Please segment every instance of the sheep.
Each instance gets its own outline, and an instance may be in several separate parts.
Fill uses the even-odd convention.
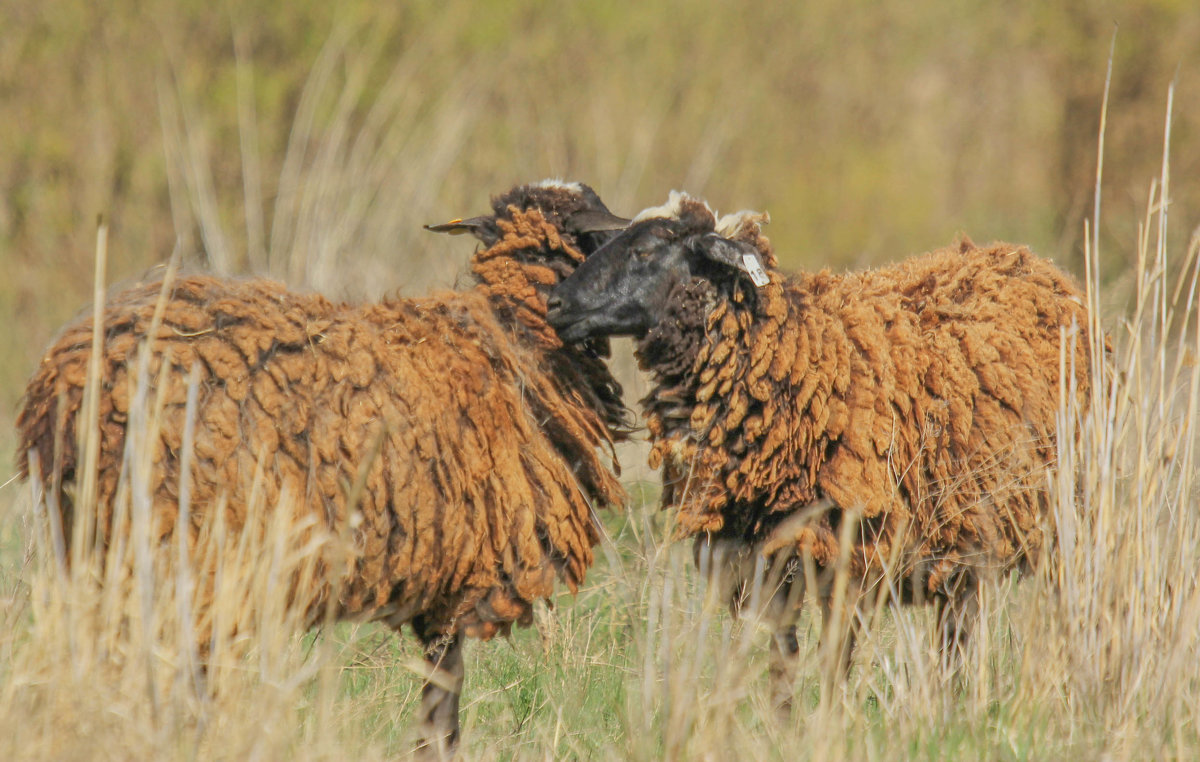
[[[760,591],[762,616],[773,629],[770,668],[776,703],[786,712],[799,651],[796,626],[807,585],[817,595],[823,614],[822,650],[829,680],[845,673],[869,593],[890,593],[899,603],[934,603],[943,665],[958,664],[977,613],[980,582],[999,573],[1028,571],[1046,548],[1047,470],[1055,461],[1060,382],[1083,404],[1091,390],[1089,322],[1080,289],[1069,276],[1023,247],[999,243],[981,249],[964,236],[956,244],[879,269],[838,275],[826,271],[785,275],[760,227],[767,215],[744,212],[718,219],[705,202],[674,192],[666,205],[647,210],[553,290],[548,318],[565,342],[615,335],[634,336],[640,366],[652,375],[653,388],[642,404],[651,443],[650,466],[662,469],[662,505],[676,510],[678,535],[696,537],[697,560],[710,552],[723,557],[735,611],[754,590]]]
[[[629,422],[619,385],[605,367],[606,340],[564,346],[544,319],[548,289],[628,221],[611,214],[590,187],[547,180],[514,189],[492,200],[493,214],[430,227],[431,231],[471,233],[485,244],[472,258],[473,287],[416,298],[387,298],[371,304],[336,304],[319,295],[295,293],[268,279],[226,280],[195,274],[170,284],[160,324],[148,337],[162,283],[139,285],[112,296],[104,308],[96,530],[102,547],[110,540],[131,402],[132,361],[144,339],[153,342],[150,373],[164,406],[151,487],[155,536],[165,543],[175,525],[182,479],[189,477],[193,525],[222,506],[227,527],[243,529],[252,490],[261,490],[269,507],[286,494],[330,530],[352,525],[353,557],[345,580],[327,580],[314,599],[297,601],[311,624],[320,621],[333,590],[336,617],[380,621],[397,630],[408,623],[420,639],[433,679],[424,686],[420,718],[423,748],[449,750],[458,742],[463,637],[490,638],[531,622],[533,601],[550,596],[557,577],[573,592],[583,580],[599,536],[592,506],[620,506],[624,500],[614,443],[627,437]],[[47,351],[25,392],[19,416],[19,471],[52,489],[69,534],[73,514],[70,485],[83,475],[75,442],[91,350],[92,320],[71,323]],[[191,475],[180,469],[189,370],[200,368]],[[347,493],[361,471],[366,476],[355,516],[348,516]]]

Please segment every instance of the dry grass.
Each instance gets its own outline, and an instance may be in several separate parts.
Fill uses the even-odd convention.
[[[1093,312],[1114,337],[1115,351],[1093,405],[1065,413],[1084,422],[1080,439],[1065,438],[1052,484],[1058,551],[1033,576],[987,590],[981,628],[960,682],[939,670],[928,610],[885,611],[861,646],[845,690],[821,696],[815,622],[802,634],[804,660],[791,721],[779,724],[768,710],[766,635],[754,621],[734,621],[708,593],[688,547],[667,542],[671,532],[637,447],[624,453],[635,502],[628,514],[604,517],[610,540],[579,596],[561,598],[536,631],[468,649],[463,717],[467,758],[758,759],[1131,759],[1200,757],[1200,496],[1194,476],[1200,463],[1200,309],[1196,302],[1199,237],[1180,241],[1180,207],[1165,203],[1200,193],[1173,180],[1166,151],[1136,223],[1121,195],[1100,214],[1098,190],[1086,235],[1086,275]],[[538,68],[568,45],[531,20],[530,44],[496,63],[487,56],[505,47],[473,25],[424,24],[425,42],[408,48],[382,33],[356,54],[363,38],[338,30],[315,59],[306,88],[290,94],[240,54],[229,87],[237,172],[228,172],[229,123],[213,125],[194,106],[186,67],[154,92],[165,159],[126,177],[136,188],[157,170],[173,189],[167,205],[153,192],[139,197],[160,221],[133,236],[129,208],[115,225],[112,270],[120,275],[165,253],[175,233],[214,270],[262,270],[334,293],[377,293],[407,275],[411,292],[451,280],[466,255],[460,244],[422,239],[417,224],[481,210],[485,192],[550,173],[591,180],[620,213],[679,184],[728,204],[770,207],[781,230],[780,250],[804,250],[788,212],[829,231],[819,240],[845,262],[916,236],[940,245],[999,199],[1045,199],[1053,183],[1044,176],[1022,176],[1013,188],[972,190],[964,207],[950,202],[969,177],[896,207],[899,190],[865,191],[907,165],[868,134],[912,105],[906,100],[876,104],[852,88],[840,121],[770,115],[776,85],[722,90],[736,106],[780,124],[759,154],[741,121],[716,120],[712,93],[730,76],[710,67],[694,91],[664,63],[689,38],[664,26],[658,83],[627,77],[582,95],[566,86],[596,80],[600,59],[572,60],[548,88],[578,119],[543,118],[546,99],[519,97]],[[377,759],[405,754],[419,688],[414,643],[375,626],[344,624],[305,634],[283,591],[307,583],[320,558],[339,551],[336,540],[276,521],[293,513],[263,504],[251,531],[231,535],[214,525],[191,551],[150,542],[136,445],[121,502],[132,530],[104,561],[81,533],[58,539],[35,485],[10,483],[0,488],[0,759]],[[61,288],[47,273],[64,258],[33,262],[11,259],[26,291],[80,295],[43,313],[61,321],[94,280],[72,271]],[[26,210],[40,224],[4,241],[42,254],[57,245],[50,196],[38,196]],[[757,181],[782,153],[837,179],[836,188]],[[947,135],[917,119],[904,128],[936,175],[952,160],[930,153]],[[424,64],[472,34],[481,57],[446,70]],[[850,42],[840,87],[879,64],[867,45]],[[295,118],[276,144],[254,126],[287,101]],[[953,86],[917,65],[912,93],[933,102]],[[626,54],[637,46],[612,31],[630,20],[586,18],[606,28],[602,51]],[[40,346],[53,322],[15,321],[17,339]],[[1006,133],[966,153],[1005,166]],[[683,14],[703,41],[719,43],[729,26]],[[154,432],[154,387],[146,383],[139,432]],[[732,46],[735,73],[762,48],[752,41]],[[210,612],[189,605],[198,584],[218,590]],[[784,83],[825,106],[814,76]],[[2,392],[11,401],[29,365],[15,362]],[[841,136],[849,153],[867,148],[860,161],[821,154]],[[889,231],[873,242],[851,235],[873,218]],[[961,220],[935,235],[912,219]],[[1012,83],[1050,87],[1028,67]],[[9,346],[2,356],[32,358],[39,347]],[[839,201],[862,191],[866,205],[849,213]],[[864,108],[872,115],[862,133],[847,130]],[[672,108],[631,111],[625,98]],[[629,400],[645,390],[627,367]],[[870,29],[869,18],[852,17],[846,30]],[[1019,164],[1030,172],[1043,159],[1031,152]],[[1053,226],[1040,219],[1037,236],[1054,239]],[[802,136],[816,148],[789,154]],[[518,13],[491,22],[519,26]]]
[[[654,511],[652,490],[627,515],[609,520],[612,541],[586,589],[546,618],[541,639],[532,633],[470,649],[464,710],[468,757],[485,759],[517,757],[769,759],[916,758],[1108,758],[1185,757],[1199,752],[1200,518],[1196,510],[1198,373],[1195,242],[1184,254],[1183,284],[1168,279],[1170,246],[1156,237],[1164,210],[1156,183],[1144,229],[1139,299],[1131,318],[1113,326],[1117,350],[1094,407],[1077,412],[1085,424],[1080,441],[1064,440],[1054,484],[1058,553],[1031,578],[988,590],[981,629],[961,684],[941,674],[926,610],[887,612],[862,645],[845,691],[821,697],[815,626],[810,626],[792,722],[777,724],[768,709],[764,634],[753,621],[733,621],[705,589],[687,547],[667,543],[671,528]],[[304,581],[331,540],[292,541],[305,533],[272,520],[292,513],[266,505],[254,531],[227,537],[215,526],[183,565],[176,544],[157,547],[148,538],[136,474],[124,494],[133,532],[106,560],[88,549],[84,532],[57,542],[49,512],[34,508],[38,485],[26,485],[6,519],[28,545],[23,561],[6,563],[0,639],[0,752],[8,759],[382,758],[408,749],[407,717],[417,700],[412,647],[373,627],[344,626],[307,637],[281,591]],[[217,585],[210,638],[201,612],[188,609],[188,591],[201,584]],[[207,671],[198,671],[200,641],[210,643]],[[153,393],[145,394],[146,426],[153,427]],[[68,566],[55,546],[71,548]]]

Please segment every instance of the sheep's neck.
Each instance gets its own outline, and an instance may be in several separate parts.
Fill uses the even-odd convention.
[[[789,431],[805,406],[791,388],[795,368],[811,367],[809,353],[821,351],[808,335],[803,299],[797,294],[786,294],[777,281],[749,296],[746,291],[721,294],[708,282],[694,281],[672,293],[667,318],[640,343],[638,354],[644,368],[654,373],[656,386],[643,403],[652,445],[650,466],[663,468],[663,506],[679,508],[679,533],[750,531],[777,506],[815,500],[818,463],[816,457],[788,481],[762,478],[776,467],[778,458],[788,458],[777,435]],[[810,401],[828,397],[828,390],[818,383],[809,393]]]
[[[548,290],[572,272],[585,257],[567,242],[555,227],[536,209],[524,211],[509,207],[510,219],[498,218],[497,223],[501,237],[497,243],[476,253],[471,265],[472,273],[498,313],[512,315],[535,339],[543,349],[561,348],[561,342],[546,320]]]
[[[622,400],[622,390],[602,360],[608,349],[607,340],[590,341],[579,345],[564,345],[546,319],[548,290],[572,272],[584,258],[538,210],[521,211],[509,206],[510,219],[497,219],[502,240],[475,254],[471,268],[481,291],[503,323],[518,325],[532,346],[541,351],[556,393],[581,401],[599,415],[607,431],[595,433],[607,442],[626,440],[630,427],[629,414]]]

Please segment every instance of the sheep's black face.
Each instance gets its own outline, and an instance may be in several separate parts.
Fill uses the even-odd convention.
[[[668,298],[676,284],[697,277],[719,280],[738,276],[738,271],[745,271],[743,257],[749,252],[758,263],[756,251],[747,244],[731,241],[711,232],[700,231],[678,220],[654,218],[635,223],[593,254],[571,275],[554,288],[549,303],[548,320],[565,342],[600,336],[626,335],[641,338],[656,325],[666,311]]]
[[[672,285],[689,274],[683,240],[674,221],[654,219],[635,224],[596,251],[570,276],[553,289],[549,304],[548,320],[564,341],[577,341],[592,337],[611,335],[642,336],[652,327]]]

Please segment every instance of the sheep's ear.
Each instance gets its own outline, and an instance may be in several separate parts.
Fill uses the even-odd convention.
[[[710,260],[742,272],[758,287],[766,286],[770,281],[769,277],[762,265],[757,249],[748,243],[732,241],[714,233],[698,236],[691,244],[692,249]]]
[[[623,230],[630,224],[630,220],[613,214],[605,210],[594,210],[590,209],[580,211],[570,215],[565,221],[564,226],[567,230],[575,234],[580,234],[609,231]]]
[[[480,216],[467,219],[457,219],[438,225],[425,225],[424,229],[434,232],[448,233],[454,235],[470,233],[487,246],[495,244],[499,239],[494,216]]]

